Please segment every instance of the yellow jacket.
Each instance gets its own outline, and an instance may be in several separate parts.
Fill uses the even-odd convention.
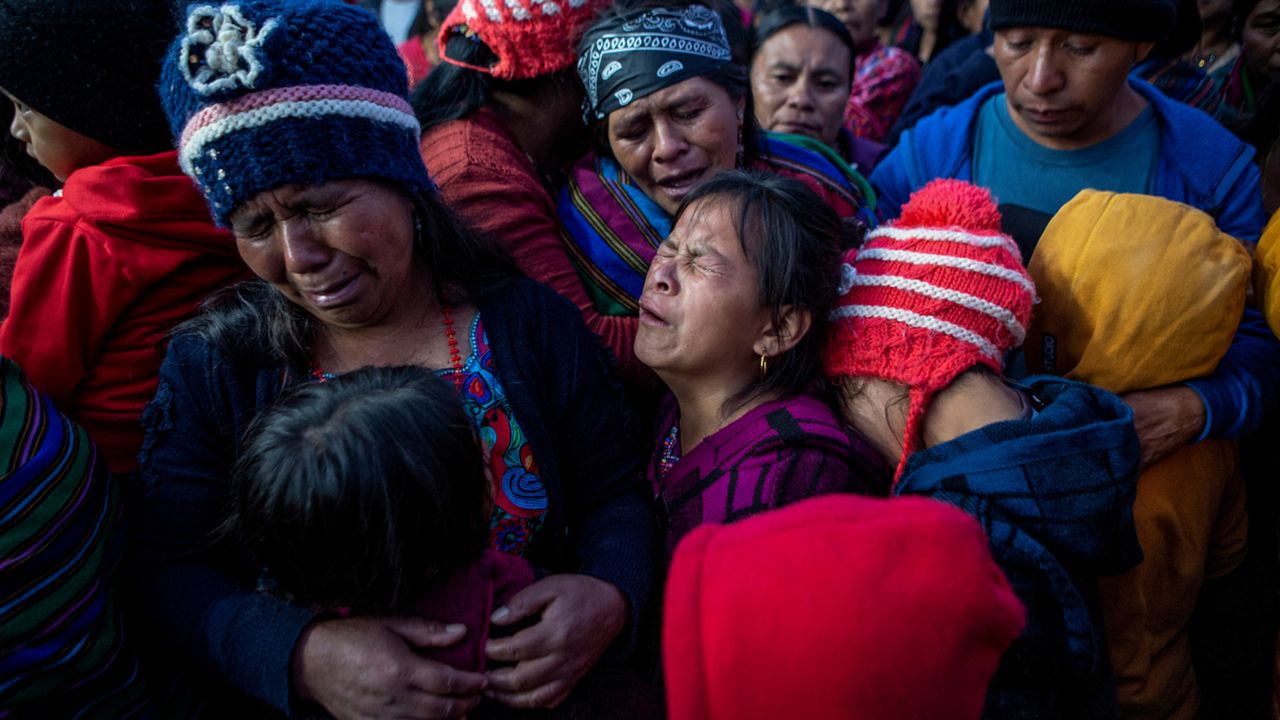
[[[1280,271],[1280,212],[1276,212],[1270,219],[1258,243],[1253,271],[1253,287],[1256,303],[1262,310],[1272,331],[1280,336],[1280,282],[1276,282],[1277,275]]]
[[[1248,251],[1235,239],[1219,231],[1207,213],[1162,198],[1084,190],[1060,210],[1045,231],[1028,265],[1040,297],[1024,347],[1029,369],[1082,380],[1119,394],[1176,383],[1210,374],[1227,351],[1247,300],[1251,260]],[[1101,582],[1102,600],[1122,718],[1193,718],[1200,705],[1188,640],[1189,623],[1202,580],[1229,572],[1244,558],[1246,529],[1243,482],[1239,474],[1235,442],[1216,440],[1189,445],[1141,473],[1133,512],[1145,559],[1137,568]]]

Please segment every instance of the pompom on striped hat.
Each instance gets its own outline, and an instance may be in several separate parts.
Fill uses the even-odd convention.
[[[460,0],[443,22],[437,40],[439,57],[445,62],[491,75],[500,80],[528,79],[554,73],[574,66],[577,60],[576,44],[583,31],[603,9],[611,5],[611,0]],[[476,65],[454,57],[449,48],[449,39],[459,35],[485,44],[497,59],[489,66]]]
[[[959,180],[935,180],[913,194],[897,220],[869,234],[863,246],[846,254],[837,306],[831,313],[831,329],[824,355],[825,370],[830,377],[873,377],[909,386],[909,407],[897,480],[919,439],[920,423],[930,399],[968,369],[981,364],[999,373],[1003,370],[1005,353],[1023,343],[1035,298],[1034,284],[1021,262],[1019,249],[1013,239],[1000,232],[1001,216],[987,190]]]
[[[217,4],[196,3],[188,8],[182,28],[164,61],[160,84],[161,99],[177,142],[180,165],[206,196],[215,220],[225,227],[233,210],[258,193],[289,184],[319,184],[336,179],[367,178],[386,181],[411,195],[433,187],[419,153],[420,126],[409,103],[406,69],[375,14],[339,0],[239,0]]]

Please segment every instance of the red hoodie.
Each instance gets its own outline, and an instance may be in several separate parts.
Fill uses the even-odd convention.
[[[193,314],[199,302],[212,291],[249,276],[239,257],[233,235],[213,225],[206,203],[192,182],[180,172],[174,151],[143,157],[122,157],[76,171],[68,177],[61,195],[38,200],[23,222],[23,241],[12,280],[10,314],[0,327],[0,354],[14,360],[37,386],[87,430],[115,473],[134,470],[142,436],[139,415],[155,392],[166,332]]]

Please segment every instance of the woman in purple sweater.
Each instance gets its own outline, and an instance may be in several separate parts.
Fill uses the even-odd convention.
[[[826,401],[827,391],[818,376],[820,347],[838,283],[842,225],[840,219],[815,193],[796,181],[771,175],[730,171],[693,190],[677,210],[673,231],[658,249],[644,283],[635,349],[637,358],[655,371],[672,392],[660,409],[655,448],[647,474],[665,511],[667,551],[699,524],[729,522],[814,495],[864,490],[883,466],[863,440],[850,435],[836,419]]]

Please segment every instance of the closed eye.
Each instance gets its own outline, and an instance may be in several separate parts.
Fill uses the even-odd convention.
[[[251,240],[261,240],[268,236],[273,229],[273,223],[267,217],[249,217],[238,221],[233,219],[231,231],[238,239]]]

